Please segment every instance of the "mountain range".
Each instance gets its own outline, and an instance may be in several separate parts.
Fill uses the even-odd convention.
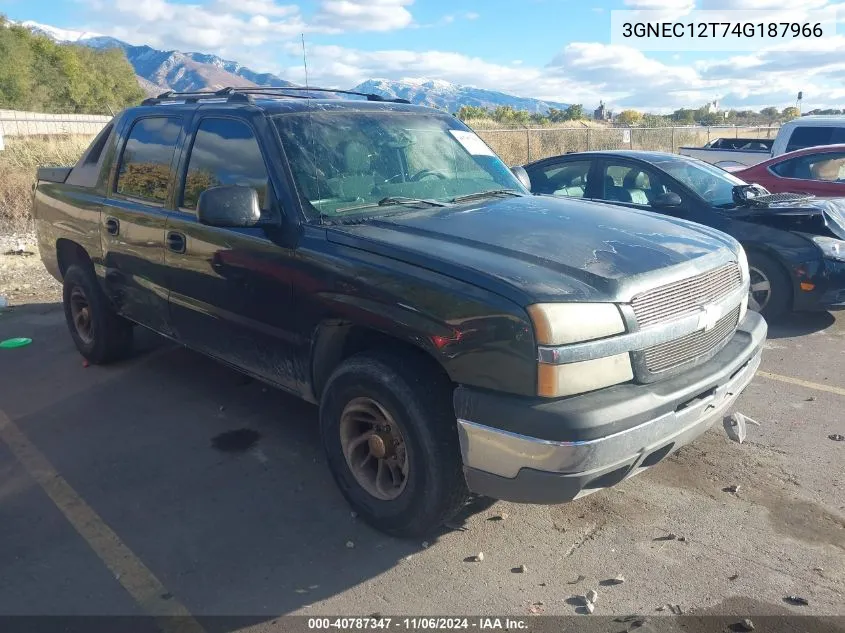
[[[20,23],[34,32],[64,43],[68,42],[95,48],[121,48],[135,71],[139,84],[149,96],[153,96],[168,90],[185,91],[222,88],[229,86],[261,86],[288,87],[298,85],[271,73],[259,73],[234,61],[226,60],[211,54],[156,49],[145,45],[136,46],[108,36],[59,28],[30,21]],[[568,104],[540,100],[433,79],[419,78],[404,78],[399,80],[381,79],[369,79],[349,89],[357,92],[374,93],[386,97],[407,99],[413,103],[455,112],[463,105],[490,108],[510,106],[516,109],[545,114],[550,108],[565,109]]]

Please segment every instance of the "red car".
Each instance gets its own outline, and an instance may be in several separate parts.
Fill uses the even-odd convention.
[[[791,192],[812,194],[819,197],[845,197],[845,144],[812,147],[787,153],[746,168],[727,168],[733,175],[749,183],[757,183],[773,193]]]

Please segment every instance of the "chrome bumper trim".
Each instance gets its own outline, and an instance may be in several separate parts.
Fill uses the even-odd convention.
[[[687,407],[660,416],[633,428],[592,440],[580,442],[563,442],[543,440],[489,427],[464,419],[458,419],[460,442],[464,466],[512,479],[516,477],[522,468],[565,474],[581,474],[604,470],[618,464],[625,464],[634,460],[637,464],[653,451],[674,442],[673,450],[691,441],[710,427],[731,405],[752,379],[761,361],[761,354],[759,350],[729,381],[715,387],[712,393],[698,401],[691,400]]]

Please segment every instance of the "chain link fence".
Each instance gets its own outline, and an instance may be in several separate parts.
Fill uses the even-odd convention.
[[[661,151],[677,153],[679,148],[685,146],[701,147],[715,138],[733,137],[771,139],[776,136],[778,127],[713,127],[691,126],[687,127],[633,128],[603,128],[595,127],[573,128],[538,128],[476,129],[476,133],[509,165],[522,164],[543,158],[573,152],[595,150],[627,149]]]

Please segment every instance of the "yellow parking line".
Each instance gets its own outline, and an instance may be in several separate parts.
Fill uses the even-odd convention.
[[[202,627],[182,604],[173,597],[155,576],[106,524],[100,516],[85,502],[8,416],[0,409],[0,439],[8,445],[12,452],[28,473],[40,486],[126,590],[145,612],[154,616],[160,629],[165,633],[206,633]]]
[[[791,377],[763,371],[758,371],[756,375],[773,380],[791,384],[843,396],[845,396],[845,388],[836,387],[807,381]]]

